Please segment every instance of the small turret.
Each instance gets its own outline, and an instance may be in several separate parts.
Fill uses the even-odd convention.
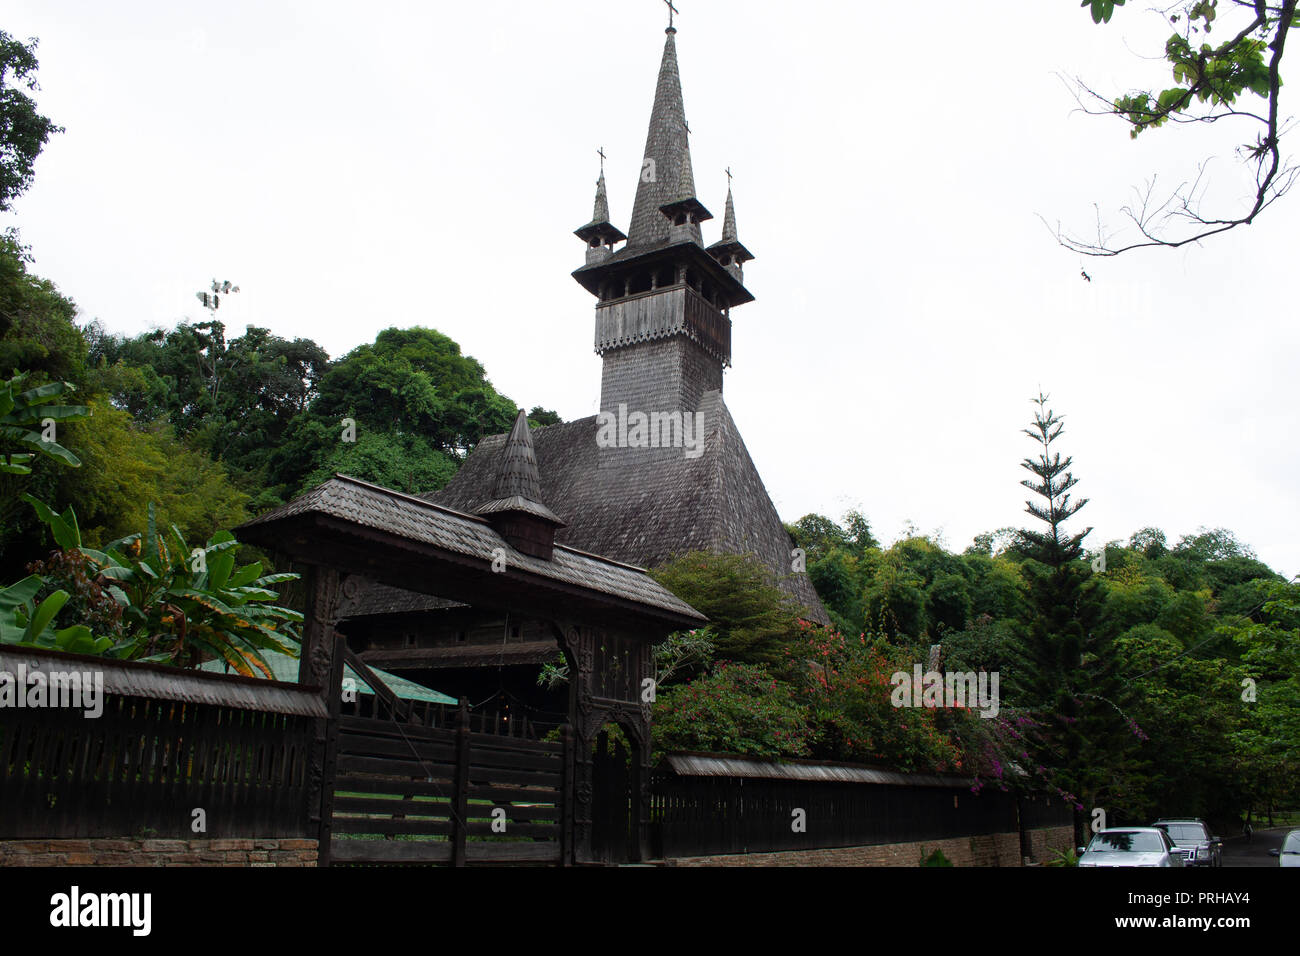
[[[493,499],[477,509],[476,514],[485,518],[510,545],[522,553],[547,560],[552,558],[556,530],[566,524],[539,501],[540,481],[534,447],[526,413],[521,409],[502,450]]]
[[[660,211],[669,221],[669,242],[677,242],[688,239],[703,246],[700,224],[714,217],[696,197],[689,148],[683,152],[680,162],[680,172],[675,199],[660,206]]]
[[[628,238],[611,223],[603,166],[598,180],[592,220],[575,231],[575,235],[587,242],[586,262],[588,265],[601,262],[613,254],[613,245]]]
[[[729,184],[728,189],[722,234],[722,239],[708,247],[707,252],[734,276],[738,282],[743,282],[743,263],[755,258],[739,240],[732,191]]]

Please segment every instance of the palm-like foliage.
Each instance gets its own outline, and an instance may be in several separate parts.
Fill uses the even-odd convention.
[[[84,419],[89,413],[86,406],[55,405],[49,401],[72,388],[68,383],[53,382],[22,392],[16,392],[24,377],[20,375],[0,383],[0,473],[23,475],[31,473],[30,463],[39,454],[47,455],[74,467],[81,465],[79,459],[67,449],[53,441],[47,441],[39,431],[46,419],[60,422]],[[15,446],[31,451],[13,451]]]
[[[56,590],[38,604],[35,599],[43,584],[43,579],[37,575],[32,575],[11,586],[0,588],[0,644],[60,650],[71,653],[92,654],[104,654],[111,649],[113,642],[107,637],[95,638],[89,628],[80,624],[56,630],[53,626],[54,619],[69,598],[68,591]]]
[[[243,676],[254,676],[255,670],[270,678],[273,673],[259,652],[269,650],[297,657],[302,614],[275,603],[279,596],[270,586],[298,578],[297,574],[263,574],[260,562],[236,568],[234,551],[240,546],[230,531],[218,531],[203,548],[191,549],[175,524],[165,534],[158,532],[153,504],[149,505],[146,531],[115,540],[102,551],[82,547],[74,511],[70,507],[61,515],[25,494],[62,548],[79,550],[92,562],[108,591],[123,608],[122,625],[130,648],[126,656],[195,667],[205,659],[220,658]]]

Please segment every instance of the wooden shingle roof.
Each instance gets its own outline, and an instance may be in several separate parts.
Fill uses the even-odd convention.
[[[721,395],[716,391],[708,393],[700,406],[706,422],[704,454],[688,459],[680,448],[646,449],[598,448],[596,416],[533,430],[532,435],[543,497],[567,525],[556,533],[558,543],[648,568],[680,554],[697,550],[753,554],[769,569],[781,587],[807,611],[809,619],[828,624],[829,619],[806,574],[790,574],[792,544]],[[493,495],[505,435],[485,437],[446,488],[424,498],[458,511],[472,511]],[[357,602],[359,609],[367,608],[364,597]]]
[[[337,475],[306,494],[237,528],[241,539],[279,549],[291,539],[369,541],[368,554],[443,554],[448,561],[485,570],[488,583],[500,578],[500,589],[516,581],[515,588],[583,595],[593,603],[640,610],[647,617],[681,626],[703,624],[706,618],[654,581],[643,569],[557,545],[550,561],[518,552],[484,519],[343,475]],[[489,571],[499,552],[507,555],[508,574],[494,575]],[[409,568],[418,564],[416,557],[405,557]],[[443,594],[441,598],[457,598],[456,594]]]

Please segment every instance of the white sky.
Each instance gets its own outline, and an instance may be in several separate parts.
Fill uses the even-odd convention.
[[[1173,185],[1213,154],[1212,196],[1244,198],[1250,184],[1230,153],[1254,128],[1165,129],[1132,142],[1119,121],[1081,115],[1058,74],[1081,75],[1104,92],[1167,82],[1159,55],[1170,30],[1138,1],[1098,28],[1075,0],[1023,0],[1013,5],[681,0],[677,42],[699,195],[718,218],[705,226],[705,243],[717,239],[731,165],[742,241],[759,257],[745,269],[756,302],[733,311],[734,368],[726,374],[725,397],[783,519],[860,508],[887,542],[911,522],[960,551],[978,531],[1026,523],[1020,461],[1035,450],[1023,433],[1040,383],[1068,422],[1059,448],[1073,457],[1092,547],[1153,524],[1172,541],[1201,525],[1229,527],[1286,575],[1300,571],[1294,422],[1297,399],[1294,258],[1300,195],[1283,200],[1254,225],[1199,246],[1086,260],[1059,247],[1036,216],[1087,230],[1098,202],[1108,220],[1152,172]],[[583,262],[583,245],[570,231],[589,220],[600,146],[605,146],[613,220],[626,231],[663,41],[666,9],[655,0],[438,3],[117,3],[9,0],[0,27],[18,38],[40,37],[40,108],[65,129],[38,160],[35,185],[0,225],[18,224],[37,259],[34,268],[115,332],[133,333],[204,316],[193,295],[215,276],[243,287],[219,312],[234,335],[250,323],[318,341],[336,358],[390,325],[435,326],[484,364],[495,387],[523,406],[550,406],[568,420],[597,411],[600,360],[592,353],[593,301],[568,275]]]

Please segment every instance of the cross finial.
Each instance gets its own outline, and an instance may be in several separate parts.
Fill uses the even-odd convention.
[[[728,180],[728,188],[730,189],[733,176],[729,166],[725,169],[725,173]]]
[[[606,158],[606,155],[604,151],[603,146],[598,149],[598,155],[600,156],[601,164],[601,171],[603,175],[604,162]]]
[[[689,135],[692,133],[687,120],[683,119],[683,125],[686,133]]]
[[[669,27],[670,30],[674,29],[673,20],[673,15],[679,12],[673,4],[673,0],[663,0],[666,4],[668,6],[670,18]]]

